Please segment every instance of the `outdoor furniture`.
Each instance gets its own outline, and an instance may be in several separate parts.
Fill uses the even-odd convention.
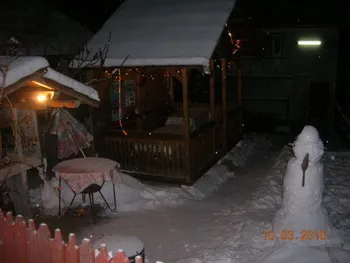
[[[67,212],[78,194],[82,194],[83,195],[88,194],[93,218],[95,216],[94,203],[94,193],[99,192],[107,206],[111,210],[116,210],[116,205],[115,184],[120,183],[121,179],[118,172],[120,166],[117,162],[105,158],[91,157],[84,158],[77,158],[64,161],[56,165],[53,169],[57,178],[59,179],[59,214],[61,217],[61,203],[62,199],[61,192],[62,179],[67,182],[74,195],[68,207]],[[111,181],[113,184],[114,208],[111,208],[101,191],[103,186],[106,181]]]

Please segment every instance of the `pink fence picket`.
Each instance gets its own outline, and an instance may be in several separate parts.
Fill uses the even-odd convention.
[[[38,263],[52,263],[52,259],[51,234],[49,229],[47,225],[45,224],[40,224],[38,231],[38,253],[39,255],[38,259]]]
[[[4,257],[0,257],[5,259],[4,262],[8,263],[12,263],[16,262],[16,255],[14,233],[14,225],[13,220],[12,213],[7,213],[6,215],[4,227],[4,249],[5,249],[4,253]]]
[[[76,238],[74,234],[70,234],[68,243],[66,246],[66,262],[69,263],[79,263],[80,261],[79,247],[77,246],[76,242]]]
[[[26,233],[27,225],[22,216],[17,216],[16,220],[15,221],[13,231],[14,229],[14,242],[16,253],[16,258],[18,263],[26,263],[27,261],[27,250],[26,237]]]
[[[2,212],[0,208],[0,255],[4,256],[5,254],[5,247],[4,243],[5,235],[4,237],[5,221],[5,217]]]
[[[27,225],[22,216],[18,216],[14,222],[11,212],[4,215],[0,208],[0,255],[1,263],[130,263],[126,255],[123,250],[118,250],[114,257],[110,258],[107,247],[103,245],[99,248],[99,252],[95,253],[95,249],[91,244],[90,239],[84,239],[81,245],[77,246],[75,234],[69,234],[69,239],[67,245],[63,240],[61,231],[57,229],[53,238],[47,224],[41,224],[37,230],[33,220],[29,220]],[[134,263],[143,263],[142,257],[137,256]]]
[[[27,254],[28,258],[27,262],[30,263],[37,263],[39,259],[39,253],[38,248],[39,250],[38,241],[38,233],[36,229],[34,220],[30,220],[28,221],[27,236],[27,240],[26,238],[27,244]]]
[[[107,247],[105,246],[101,246],[99,250],[99,253],[96,258],[96,263],[110,263]]]

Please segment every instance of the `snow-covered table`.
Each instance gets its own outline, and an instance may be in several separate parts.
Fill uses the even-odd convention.
[[[87,157],[85,158],[77,158],[64,161],[56,165],[53,169],[57,178],[59,179],[59,212],[61,215],[61,179],[65,180],[75,195],[71,203],[71,205],[74,200],[75,196],[79,194],[84,192],[88,187],[94,184],[98,184],[102,187],[105,181],[110,181],[113,183],[114,199],[115,206],[116,206],[115,189],[115,184],[121,183],[121,179],[119,173],[120,164],[112,160],[104,158],[92,157]],[[103,197],[102,193],[98,190],[102,196]],[[105,199],[105,201],[109,207],[108,204]]]

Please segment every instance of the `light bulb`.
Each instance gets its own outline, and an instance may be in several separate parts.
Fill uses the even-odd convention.
[[[37,96],[37,100],[38,102],[42,102],[47,100],[46,96],[42,94],[41,94]]]

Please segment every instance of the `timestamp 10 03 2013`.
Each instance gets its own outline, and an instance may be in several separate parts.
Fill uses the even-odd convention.
[[[317,240],[325,240],[327,239],[327,235],[326,231],[322,230],[318,231],[312,230],[301,230],[300,233],[295,233],[295,231],[291,230],[283,230],[279,233],[275,233],[274,231],[264,231],[264,239],[266,240],[270,240],[272,241],[277,239],[278,238],[282,240],[287,240],[291,241],[296,240],[306,241]]]

